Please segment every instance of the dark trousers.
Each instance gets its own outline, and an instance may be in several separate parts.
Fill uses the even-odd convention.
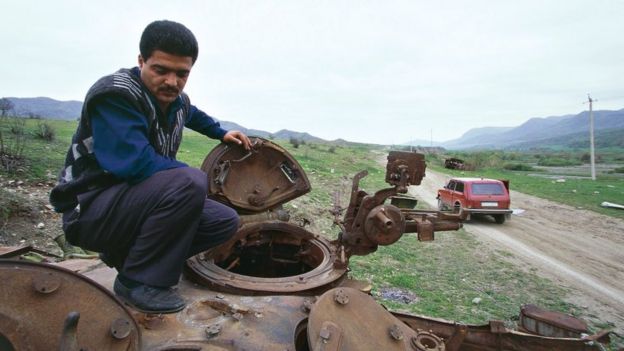
[[[86,249],[103,253],[110,258],[120,273],[129,278],[148,285],[166,287],[177,284],[186,259],[196,254],[226,241],[237,231],[240,219],[234,210],[220,203],[206,198],[207,188],[207,177],[205,173],[195,168],[183,167],[158,172],[139,184],[131,185],[124,183],[118,184],[97,193],[89,193],[79,196],[80,208],[78,213],[65,213],[63,219],[66,236],[69,242]]]

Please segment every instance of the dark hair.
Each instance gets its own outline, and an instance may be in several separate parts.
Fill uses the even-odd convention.
[[[160,50],[169,54],[180,56],[191,56],[194,64],[198,55],[198,44],[196,39],[192,32],[182,24],[176,22],[165,20],[151,22],[144,30],[140,40],[140,53],[145,61],[152,55],[155,50]]]

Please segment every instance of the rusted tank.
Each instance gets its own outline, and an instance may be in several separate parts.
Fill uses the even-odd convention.
[[[405,193],[409,185],[419,185],[425,173],[425,163],[423,154],[393,151],[388,155],[385,180],[391,186],[369,195],[358,186],[366,171],[354,175],[348,207],[343,208],[338,205],[332,210],[339,233],[337,240],[330,240],[291,222],[282,204],[310,191],[310,184],[303,169],[291,155],[278,145],[260,138],[253,138],[253,147],[249,152],[237,147],[219,145],[206,158],[202,166],[210,179],[209,196],[233,207],[240,213],[243,225],[230,241],[190,258],[178,288],[181,294],[189,303],[185,309],[175,314],[150,315],[134,311],[121,304],[110,292],[116,272],[103,266],[80,275],[56,266],[0,259],[0,350],[240,350],[412,350],[416,351],[531,350],[599,350],[598,341],[606,337],[606,333],[589,337],[567,333],[565,338],[534,334],[540,330],[549,331],[549,314],[530,309],[526,311],[525,332],[512,331],[496,320],[480,327],[421,316],[389,312],[371,297],[368,283],[351,279],[347,274],[350,256],[372,254],[381,245],[391,245],[407,233],[416,233],[421,241],[433,240],[435,231],[456,230],[462,226],[457,215],[398,207],[386,202]],[[578,325],[567,320],[566,325]]]

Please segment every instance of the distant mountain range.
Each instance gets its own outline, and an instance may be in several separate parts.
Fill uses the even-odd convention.
[[[67,120],[75,120],[80,117],[83,103],[80,101],[60,101],[45,97],[25,98],[7,97],[13,104],[13,114],[20,117],[30,117]],[[262,130],[248,129],[233,122],[225,121],[219,121],[224,129],[231,130],[233,129],[242,131],[248,135],[274,139],[287,140],[293,138],[307,142],[320,143],[329,142],[304,132],[291,131],[284,129],[274,133],[267,132]],[[337,140],[338,143],[344,143],[344,140]]]
[[[463,134],[460,138],[444,142],[433,143],[434,146],[441,146],[448,149],[519,149],[563,147],[584,147],[589,145],[589,111],[584,111],[575,115],[554,116],[542,118],[532,118],[517,127],[492,127],[474,128]],[[624,146],[624,109],[615,111],[603,110],[593,112],[596,147],[619,147]],[[419,145],[430,145],[429,141]]]
[[[45,97],[25,98],[7,97],[13,104],[13,114],[22,117],[36,117],[54,119],[71,120],[75,120],[80,117],[82,106],[82,101],[60,101]]]
[[[554,116],[542,118],[532,118],[517,127],[485,127],[472,129],[463,134],[460,138],[444,142],[435,142],[424,140],[413,140],[404,144],[411,145],[442,147],[449,149],[518,149],[564,147],[586,147],[589,143],[589,111],[584,111],[575,115]],[[45,97],[29,98],[21,98],[9,97],[14,106],[13,112],[18,116],[76,120],[80,115],[83,104],[79,101],[60,101]],[[624,109],[614,111],[606,110],[594,111],[596,147],[624,147]],[[226,121],[220,121],[224,129],[238,129],[249,135],[286,140],[294,138],[308,142],[321,143],[330,142],[303,132],[291,131],[286,129],[273,133],[260,130],[248,129],[235,123]],[[331,142],[344,144],[349,142],[342,140],[336,140]]]
[[[237,130],[241,131],[250,136],[256,136],[268,139],[273,139],[288,140],[292,138],[299,140],[302,140],[306,142],[319,143],[325,143],[329,141],[314,136],[304,132],[300,132],[284,129],[274,133],[272,133],[260,130],[246,128],[233,122],[225,121],[219,121],[222,127],[227,130]]]

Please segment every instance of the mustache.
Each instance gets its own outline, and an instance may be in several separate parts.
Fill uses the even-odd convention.
[[[158,89],[159,92],[172,93],[178,94],[180,90],[177,88],[170,86],[166,86]]]

